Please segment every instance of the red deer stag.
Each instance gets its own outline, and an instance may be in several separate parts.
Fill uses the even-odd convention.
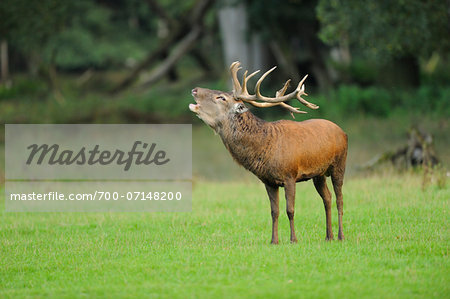
[[[266,72],[257,82],[255,88],[255,94],[249,94],[247,90],[247,82],[257,71],[247,76],[247,71],[243,74],[242,87],[237,76],[240,66],[240,62],[234,62],[230,67],[234,87],[232,93],[200,88],[193,89],[192,94],[197,104],[190,104],[189,109],[193,112],[216,132],[221,138],[225,146],[238,163],[256,175],[265,185],[270,200],[272,220],[272,244],[278,244],[279,187],[285,187],[286,209],[290,224],[290,242],[297,242],[294,225],[295,188],[297,182],[313,179],[314,185],[323,200],[326,214],[326,240],[333,240],[331,213],[331,207],[332,197],[326,183],[326,176],[331,176],[332,182],[336,196],[339,228],[338,240],[344,239],[342,220],[343,214],[343,200],[342,189],[347,151],[347,135],[335,124],[329,121],[321,119],[313,119],[300,122],[285,120],[273,122],[267,122],[258,118],[249,111],[244,104],[245,102],[257,107],[272,107],[278,105],[287,109],[292,113],[307,113],[284,103],[289,100],[296,98],[304,105],[314,110],[319,107],[301,98],[305,93],[303,83],[307,76],[302,79],[294,91],[285,95],[290,79],[285,83],[282,89],[277,92],[275,97],[266,97],[261,94],[260,87],[262,82],[275,67]]]

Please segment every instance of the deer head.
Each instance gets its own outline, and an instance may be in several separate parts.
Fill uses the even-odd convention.
[[[232,93],[230,93],[202,88],[196,88],[192,89],[192,94],[197,104],[190,104],[189,109],[193,112],[208,125],[216,131],[223,121],[231,115],[238,113],[242,113],[248,110],[241,100],[236,100]]]
[[[292,99],[296,99],[302,104],[312,109],[318,109],[318,106],[309,102],[301,97],[306,95],[304,83],[308,75],[305,76],[299,83],[296,89],[289,94],[285,94],[291,81],[287,80],[283,87],[276,93],[275,97],[267,97],[261,94],[260,89],[263,80],[277,67],[274,67],[262,75],[256,84],[254,94],[249,94],[247,87],[248,80],[257,74],[259,70],[247,76],[248,70],[243,75],[242,84],[239,82],[237,74],[240,69],[240,62],[233,62],[230,67],[230,70],[233,83],[233,90],[231,93],[201,88],[196,88],[192,90],[192,94],[197,104],[190,104],[188,109],[197,114],[197,116],[214,129],[216,129],[223,119],[227,118],[231,114],[247,112],[244,102],[248,103],[256,107],[263,108],[277,106],[281,106],[289,111],[294,118],[294,113],[308,113],[286,103],[288,101]]]

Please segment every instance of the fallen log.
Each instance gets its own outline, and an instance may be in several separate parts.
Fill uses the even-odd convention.
[[[423,130],[414,127],[409,130],[409,135],[407,144],[394,151],[387,151],[376,156],[359,167],[361,169],[372,169],[377,166],[386,162],[390,162],[396,169],[407,169],[415,167],[432,167],[438,164],[439,160],[434,149],[432,135]]]

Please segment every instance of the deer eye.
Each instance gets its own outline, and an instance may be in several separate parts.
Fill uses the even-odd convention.
[[[221,96],[217,96],[216,98],[217,100],[221,100],[225,101],[226,100],[225,97]]]

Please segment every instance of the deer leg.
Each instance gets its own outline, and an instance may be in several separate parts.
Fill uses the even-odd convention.
[[[331,218],[331,194],[327,186],[326,181],[326,177],[324,176],[318,176],[313,178],[314,185],[317,191],[321,197],[323,201],[326,215],[326,241],[333,240],[333,236]]]
[[[336,200],[338,213],[338,220],[339,228],[338,237],[339,241],[344,239],[343,228],[342,217],[343,219],[343,197],[342,193],[343,177],[343,171],[335,171],[337,172],[333,172],[331,176],[334,190],[336,196]]]
[[[279,243],[278,236],[278,228],[279,206],[279,188],[277,187],[273,187],[266,184],[265,186],[268,194],[271,206],[272,226],[272,238],[271,243],[273,244],[277,244]]]
[[[285,183],[284,189],[285,187],[286,207],[286,211],[289,219],[290,225],[290,239],[292,243],[297,243],[297,239],[295,233],[294,219],[295,207],[295,181],[293,181]]]

